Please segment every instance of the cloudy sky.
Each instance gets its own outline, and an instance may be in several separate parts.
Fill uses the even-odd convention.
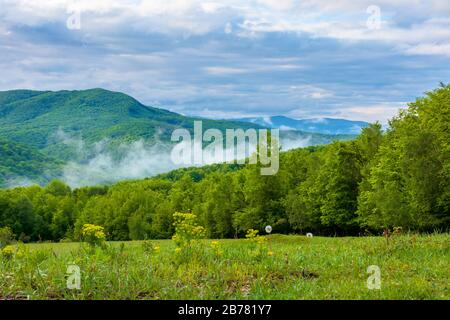
[[[104,0],[67,1],[63,0],[0,0],[0,90],[24,88],[42,90],[81,89],[99,87],[128,93],[145,104],[161,107],[185,114],[224,118],[247,116],[285,115],[298,118],[321,117],[334,117],[383,122],[407,102],[438,86],[439,82],[450,83],[450,1],[442,0],[358,0],[231,0],[227,1],[169,0]]]

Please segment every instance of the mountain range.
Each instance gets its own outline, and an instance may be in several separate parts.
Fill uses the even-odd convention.
[[[0,186],[16,185],[18,181],[45,183],[51,179],[61,177],[67,173],[67,166],[77,164],[77,175],[86,171],[83,183],[100,183],[117,180],[110,176],[120,169],[123,173],[120,178],[138,178],[155,173],[161,173],[165,167],[161,164],[168,159],[160,157],[162,151],[147,151],[156,146],[164,146],[166,151],[171,145],[170,139],[173,131],[178,128],[185,128],[192,132],[194,120],[203,120],[203,130],[214,128],[224,131],[228,128],[238,129],[278,127],[280,117],[271,117],[272,124],[261,121],[231,120],[215,120],[185,116],[165,110],[145,105],[125,94],[101,89],[66,91],[46,91],[16,90],[0,92]],[[303,132],[294,127],[293,122],[284,118],[283,126],[288,126],[296,130],[282,131],[280,139],[284,149],[329,143],[334,140],[347,140],[353,138],[353,134],[327,134]],[[142,163],[148,166],[158,165],[160,169],[155,172],[151,170],[132,170],[126,166]],[[102,180],[90,179],[88,171],[92,169],[93,164],[97,165],[95,174],[102,175]],[[146,158],[151,157],[156,153],[159,157],[157,163],[149,163]],[[116,168],[108,162],[120,162],[124,168]],[[338,133],[331,124],[329,132]],[[136,172],[128,177],[128,172]]]
[[[325,134],[359,134],[362,129],[363,128],[369,125],[369,123],[362,121],[355,121],[343,119],[325,118],[301,119],[295,119],[283,116],[271,116],[269,117],[253,117],[233,119],[233,120],[238,121],[257,124],[265,127],[274,128],[278,128],[281,130],[297,130],[305,132]]]

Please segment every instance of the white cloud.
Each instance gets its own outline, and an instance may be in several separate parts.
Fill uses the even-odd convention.
[[[330,96],[330,94],[325,92],[312,92],[310,95],[311,98],[314,99],[322,99]]]
[[[212,75],[231,75],[245,73],[249,72],[249,70],[244,68],[224,67],[216,66],[214,67],[208,67],[204,68],[206,72]]]
[[[180,0],[76,0],[48,0],[44,1],[24,0],[17,1],[7,0],[0,0],[1,11],[0,16],[2,21],[10,24],[35,26],[55,22],[64,22],[68,17],[67,9],[74,5],[82,11],[83,26],[92,36],[126,28],[133,27],[154,32],[168,33],[175,32],[187,32],[191,34],[203,34],[230,26],[230,22],[236,21],[241,30],[236,33],[242,36],[255,36],[260,33],[275,32],[285,32],[306,33],[313,37],[325,37],[348,41],[375,41],[386,42],[409,54],[424,54],[431,45],[433,54],[449,55],[447,49],[450,44],[450,7],[449,2],[438,0],[418,1],[396,1],[380,0],[375,4],[381,8],[381,30],[369,30],[366,26],[367,14],[366,9],[373,4],[372,0],[351,1],[347,0],[311,0],[307,1],[287,0],[249,0],[244,2],[236,0],[220,1]]]
[[[227,34],[229,34],[233,32],[232,26],[230,22],[227,22],[225,26],[224,31]]]
[[[450,56],[450,43],[446,44],[433,44],[429,43],[431,44],[421,44],[409,47],[410,48],[406,49],[406,53],[416,55],[441,55]]]
[[[390,119],[397,114],[399,110],[407,107],[407,103],[394,102],[390,103],[383,103],[374,105],[360,106],[355,106],[346,108],[339,111],[339,116],[348,119],[361,120],[371,122],[379,121],[385,123]]]
[[[269,117],[265,116],[264,118],[263,116],[263,121],[270,126],[273,126],[273,121],[272,123],[271,117]]]
[[[327,121],[324,117],[324,115],[329,118],[337,118],[358,121],[374,122],[378,121],[385,124],[393,117],[397,115],[399,110],[407,107],[407,103],[394,101],[392,102],[385,102],[370,104],[350,105],[351,101],[349,98],[349,102],[346,105],[329,107],[325,109],[311,110],[301,108],[295,109],[286,114],[289,117],[300,119],[308,119],[313,123],[326,123]]]
[[[297,129],[284,125],[282,125],[278,128],[282,131],[292,131]]]
[[[328,98],[333,96],[333,93],[330,91],[316,86],[310,85],[305,85],[301,84],[303,85],[291,85],[290,87],[291,91],[298,92],[298,94],[304,98],[315,99],[323,99]]]
[[[205,3],[201,3],[201,7],[205,13],[209,13],[212,14],[217,12],[217,11],[226,7],[224,4],[216,2],[203,2]]]
[[[450,1],[399,1],[378,0],[382,22],[380,31],[366,28],[367,8],[374,1],[334,0],[246,0],[170,0],[166,1],[152,0],[52,0],[42,1],[20,0],[0,0],[0,69],[6,72],[0,80],[0,89],[26,88],[43,90],[76,89],[99,87],[128,93],[148,105],[155,104],[167,109],[188,114],[200,114],[225,117],[284,114],[308,118],[320,116],[359,118],[364,120],[385,119],[395,111],[388,106],[412,99],[442,81],[449,82],[446,61],[450,55]],[[74,3],[81,9],[82,28],[78,31],[66,30],[67,8]]]
[[[259,0],[258,2],[263,4],[267,6],[272,9],[279,10],[286,10],[291,9],[294,5],[294,1],[292,0]]]
[[[254,114],[253,113],[245,112],[245,110],[241,111],[229,111],[227,110],[223,111],[217,110],[213,110],[209,108],[204,108],[199,111],[200,114],[204,117],[214,119],[232,119],[245,118],[254,116]]]
[[[248,73],[266,72],[275,71],[284,71],[295,70],[304,68],[303,66],[294,64],[271,64],[273,65],[267,64],[249,64],[249,65],[237,67],[217,66],[205,67],[204,70],[207,73],[213,75],[234,75]]]

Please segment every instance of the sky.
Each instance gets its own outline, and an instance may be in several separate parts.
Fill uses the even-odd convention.
[[[134,0],[83,0],[77,1],[55,0],[0,0],[0,90],[23,89],[48,90],[102,88],[127,93],[145,104],[185,114],[217,118],[281,115],[296,118],[330,117],[385,122],[409,102],[444,83],[450,82],[450,1],[442,0],[369,0],[249,0],[209,1],[187,0],[144,1]]]

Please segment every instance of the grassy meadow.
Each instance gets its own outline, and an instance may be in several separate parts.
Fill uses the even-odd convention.
[[[80,243],[15,244],[10,254],[4,252],[0,259],[0,299],[7,299],[450,299],[450,234],[434,234],[430,235],[401,235],[390,238],[388,243],[383,237],[346,237],[342,238],[291,236],[276,235],[261,237],[256,241],[246,239],[226,240],[200,240],[188,250],[178,250],[173,240],[116,242],[108,242],[101,247]],[[381,271],[381,289],[369,290],[367,286],[367,268],[371,265],[378,265]],[[68,266],[76,264],[81,270],[80,290],[67,288]]]

